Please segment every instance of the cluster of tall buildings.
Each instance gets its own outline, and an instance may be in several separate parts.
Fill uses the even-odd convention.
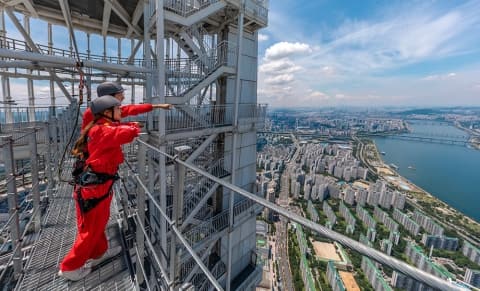
[[[349,136],[361,132],[367,132],[372,133],[398,131],[405,130],[405,125],[401,119],[377,118],[366,118],[363,116],[352,116],[350,112],[344,116],[339,111],[332,115],[327,112],[315,115],[303,113],[294,114],[290,113],[287,114],[276,111],[270,122],[266,122],[266,128],[272,130],[277,130],[282,131],[295,129],[301,131],[313,131],[318,134],[323,134],[333,136]]]
[[[358,218],[366,224],[368,228],[373,228],[373,230],[376,226],[376,220],[370,215],[368,211],[359,205],[356,206],[356,211]]]
[[[329,261],[327,264],[327,278],[330,285],[333,291],[345,291],[346,289],[344,284],[333,261]]]
[[[393,206],[395,208],[399,209],[403,209],[406,201],[406,197],[405,193],[393,190],[388,188],[386,182],[379,179],[376,183],[370,185],[368,192],[368,197],[366,197],[366,202],[368,205],[375,206],[380,205],[385,209],[389,209]],[[364,199],[359,199],[360,201],[357,203],[364,205],[360,202]]]
[[[405,254],[408,259],[418,268],[431,274],[441,278],[445,280],[454,280],[455,278],[452,274],[447,271],[443,266],[438,265],[432,261],[429,257],[424,254],[422,249],[417,245],[413,242],[409,242],[405,250]],[[397,288],[400,288],[408,290],[414,290],[431,291],[436,290],[431,287],[412,278],[394,270],[392,278],[392,285]]]
[[[427,248],[442,249],[450,251],[455,251],[458,249],[459,243],[459,239],[455,237],[448,237],[441,235],[432,235],[425,233],[424,233],[421,241],[423,245]]]
[[[399,210],[398,209],[394,209],[393,216],[394,219],[402,225],[403,225],[408,232],[414,236],[418,236],[420,229],[420,225],[419,225],[407,215]]]
[[[361,264],[361,268],[367,278],[369,282],[372,286],[374,290],[379,291],[393,291],[393,290],[387,283],[383,277],[382,274],[373,262],[372,260],[364,256],[362,258]]]
[[[316,223],[318,223],[319,219],[319,215],[317,210],[313,204],[311,200],[308,200],[307,209],[308,213],[310,214],[311,220],[315,222]]]
[[[454,276],[441,266],[435,263],[425,254],[423,252],[422,248],[417,245],[413,242],[408,242],[405,250],[405,254],[408,259],[418,268],[434,275],[441,278],[446,279],[454,279]]]
[[[405,290],[426,291],[436,291],[438,290],[426,285],[410,277],[396,271],[394,271],[392,275],[392,286],[399,289]]]
[[[393,246],[393,242],[388,239],[384,239],[380,241],[381,250],[384,252],[388,255],[391,255],[392,250]]]
[[[327,223],[326,227],[332,228],[335,224],[337,219],[335,214],[333,210],[329,204],[325,201],[323,203],[323,210],[328,220]]]
[[[413,220],[418,224],[425,229],[426,232],[433,235],[442,236],[444,231],[443,227],[442,227],[436,223],[433,219],[419,211],[420,210],[416,209],[413,214]]]
[[[464,278],[464,281],[469,284],[475,287],[479,287],[480,289],[480,270],[474,270],[467,268]]]
[[[462,252],[468,259],[477,264],[480,264],[480,250],[476,247],[467,241],[464,241],[464,246],[463,244]]]
[[[376,220],[382,222],[387,228],[389,230],[393,232],[397,232],[398,230],[399,225],[391,218],[390,218],[389,214],[380,209],[377,205],[374,210],[374,216]]]
[[[303,229],[301,225],[296,223],[292,223],[295,230],[300,250],[300,269],[303,282],[306,290],[315,290],[315,283],[312,274],[306,255],[309,252],[305,235]]]
[[[339,211],[342,216],[345,220],[347,224],[346,228],[346,232],[347,234],[351,234],[354,233],[355,229],[356,220],[354,216],[350,211],[341,200],[339,207]]]
[[[372,247],[372,243],[371,242],[367,236],[363,234],[360,234],[359,238],[359,242],[370,247]]]

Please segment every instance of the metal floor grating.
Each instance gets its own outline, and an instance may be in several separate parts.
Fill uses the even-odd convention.
[[[42,228],[38,238],[34,244],[33,249],[25,267],[25,272],[17,284],[15,290],[111,290],[134,290],[135,288],[130,276],[124,256],[120,255],[95,267],[87,277],[77,282],[71,282],[57,275],[59,263],[72,246],[76,233],[76,220],[75,207],[72,195],[72,186],[67,183],[60,183],[42,222]],[[120,245],[119,229],[116,220],[117,210],[112,202],[110,219],[107,228],[107,235],[110,247]],[[65,172],[70,171],[65,168]]]

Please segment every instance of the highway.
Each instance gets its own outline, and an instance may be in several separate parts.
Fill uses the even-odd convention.
[[[276,223],[276,233],[277,231],[276,245],[277,257],[280,274],[276,274],[281,278],[283,290],[294,290],[292,276],[289,262],[288,249],[288,234],[287,229],[288,223],[288,219],[280,215],[280,221]],[[281,178],[281,184],[279,196],[277,200],[277,204],[283,207],[288,207],[290,198],[289,195],[288,170],[295,166],[295,161],[299,153],[299,145],[298,141],[292,133],[292,140],[294,141],[296,149],[295,152],[287,163]]]

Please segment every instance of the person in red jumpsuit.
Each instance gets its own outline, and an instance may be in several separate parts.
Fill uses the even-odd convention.
[[[74,281],[80,280],[90,273],[92,267],[122,251],[120,247],[108,249],[108,242],[105,231],[110,214],[110,205],[113,193],[112,186],[114,179],[108,179],[104,183],[85,186],[76,185],[74,193],[77,219],[77,234],[73,246],[69,252],[63,259],[60,265],[59,276]],[[90,106],[94,119],[82,130],[80,137],[77,141],[72,152],[75,156],[88,152],[86,166],[94,173],[102,173],[113,177],[117,173],[118,167],[124,160],[121,145],[132,142],[138,135],[140,131],[139,124],[134,122],[124,123],[119,123],[122,114],[119,100],[112,96],[106,95],[95,99]],[[86,212],[79,206],[79,194],[84,201],[94,198],[101,201],[92,208]]]
[[[121,111],[121,116],[122,118],[149,112],[155,109],[170,109],[174,106],[170,104],[152,104],[146,103],[144,104],[138,104],[124,105],[120,107]],[[124,88],[120,84],[113,82],[104,82],[97,86],[97,96],[110,95],[116,98],[121,102],[125,99],[124,92]],[[90,123],[94,118],[90,108],[87,108],[83,115],[82,124],[81,129],[84,129],[86,125]]]

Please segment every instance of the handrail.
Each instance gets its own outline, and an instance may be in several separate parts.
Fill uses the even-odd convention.
[[[232,67],[236,67],[236,49],[235,45],[226,41],[222,41],[215,47],[206,51],[204,55],[198,56],[194,58],[171,58],[165,60],[166,84],[165,92],[166,96],[180,96],[186,93],[216,70],[222,66]]]
[[[85,53],[78,53],[78,54],[71,50],[56,48],[46,45],[38,44],[37,42],[36,46],[40,52],[46,55],[60,56],[70,58],[77,58],[77,56],[81,59],[91,60],[92,61],[113,63],[120,64],[136,65],[141,66],[145,66],[146,61],[143,59],[134,59],[132,60],[127,57],[123,58],[107,56],[89,54]],[[13,50],[26,51],[31,52],[32,50],[29,46],[26,41],[11,38],[3,36],[0,36],[0,48],[4,48]],[[155,61],[152,61],[152,63],[155,67]]]
[[[180,1],[172,0],[164,1],[164,9],[171,11],[183,17],[187,17],[219,1],[220,0],[206,0],[200,1],[186,0]]]
[[[176,234],[178,238],[183,245],[191,255],[208,278],[218,291],[223,289],[216,280],[216,279],[210,272],[203,262],[198,256],[193,249],[185,239],[180,232],[176,226],[176,222],[171,220],[169,217],[162,209],[148,189],[143,183],[140,178],[138,174],[136,174],[135,177],[145,192],[146,195],[150,198],[152,203],[157,209],[164,218],[170,227],[172,231]],[[153,148],[149,144],[145,143],[148,147]],[[139,219],[136,221],[141,223]]]
[[[424,271],[411,266],[406,263],[391,257],[379,251],[364,245],[352,239],[347,237],[298,215],[290,212],[286,209],[246,191],[241,188],[216,177],[205,171],[187,162],[181,160],[174,156],[170,155],[139,139],[135,140],[140,143],[177,163],[182,165],[245,197],[258,203],[306,227],[307,227],[323,236],[338,242],[376,261],[386,265],[430,286],[443,290],[463,290],[463,289]],[[166,218],[168,223],[174,227],[174,223],[159,209],[162,214]],[[153,200],[153,202],[158,209],[159,205]]]

